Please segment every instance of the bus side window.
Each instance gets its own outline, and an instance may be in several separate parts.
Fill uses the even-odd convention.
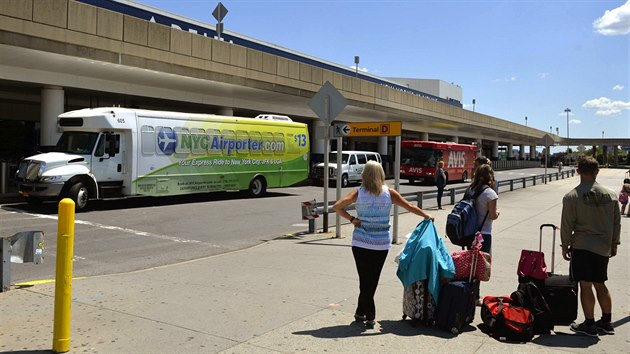
[[[208,143],[208,155],[220,155],[221,153],[220,145],[219,143],[221,135],[220,131],[217,129],[207,129]]]
[[[282,133],[274,133],[274,153],[277,155],[283,155],[285,152],[285,147],[284,134]]]
[[[222,149],[222,154],[227,156],[236,154],[235,141],[236,135],[234,131],[232,130],[227,130],[227,129],[222,131],[223,145],[221,151]]]
[[[273,154],[273,151],[269,148],[272,146],[274,139],[273,134],[270,132],[263,132],[262,135],[262,151],[264,155]]]
[[[151,126],[147,126],[145,125],[141,127],[141,150],[142,154],[149,155],[153,155],[155,152],[155,143],[156,139],[155,134],[155,129]]]
[[[176,137],[175,153],[185,155],[189,155],[192,150],[192,140],[188,128],[176,127],[173,129]]]
[[[208,143],[206,135],[204,130],[199,128],[190,128],[190,134],[192,141],[192,154],[197,155],[205,155],[208,147]]]
[[[249,151],[251,155],[260,155],[261,153],[262,136],[260,132],[256,131],[252,131],[248,134],[250,134],[251,142],[250,150]]]
[[[249,136],[247,132],[243,130],[237,130],[236,133],[236,137],[237,141],[241,141],[241,142],[249,140]],[[237,154],[240,155],[249,155],[249,150],[252,148],[248,145],[247,148],[242,148],[237,150]]]

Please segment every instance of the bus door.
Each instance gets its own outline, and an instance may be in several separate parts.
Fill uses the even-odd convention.
[[[120,148],[123,142],[124,136],[118,133],[101,133],[95,148],[92,158],[91,170],[98,182],[111,182],[122,181],[123,170],[123,155]]]

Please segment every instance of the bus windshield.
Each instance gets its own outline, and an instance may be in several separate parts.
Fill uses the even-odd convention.
[[[84,155],[93,153],[92,152],[98,137],[99,133],[81,132],[64,132],[57,143],[55,149],[56,152],[61,152],[73,154],[82,154]]]
[[[437,163],[441,158],[441,151],[439,150],[427,148],[402,148],[401,155],[401,165],[421,167],[435,167]]]
[[[336,163],[337,161],[337,153],[330,153],[329,156],[329,162]],[[348,164],[349,154],[342,153],[342,164]]]

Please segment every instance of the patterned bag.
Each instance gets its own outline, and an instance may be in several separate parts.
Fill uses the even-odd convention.
[[[491,271],[491,257],[488,253],[480,251],[481,244],[475,243],[471,250],[467,250],[457,251],[452,254],[453,261],[455,265],[456,272],[455,277],[456,280],[468,280],[471,278],[475,278],[481,281],[487,281],[490,279]]]

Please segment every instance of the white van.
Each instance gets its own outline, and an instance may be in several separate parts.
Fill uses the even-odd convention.
[[[342,169],[341,173],[342,187],[346,187],[352,182],[360,183],[363,169],[368,160],[372,160],[382,164],[382,160],[379,153],[366,151],[342,151]],[[336,181],[337,177],[337,152],[334,151],[329,154],[329,169],[327,176],[329,180]],[[313,169],[314,178],[320,182],[324,180],[324,162],[315,165]]]

